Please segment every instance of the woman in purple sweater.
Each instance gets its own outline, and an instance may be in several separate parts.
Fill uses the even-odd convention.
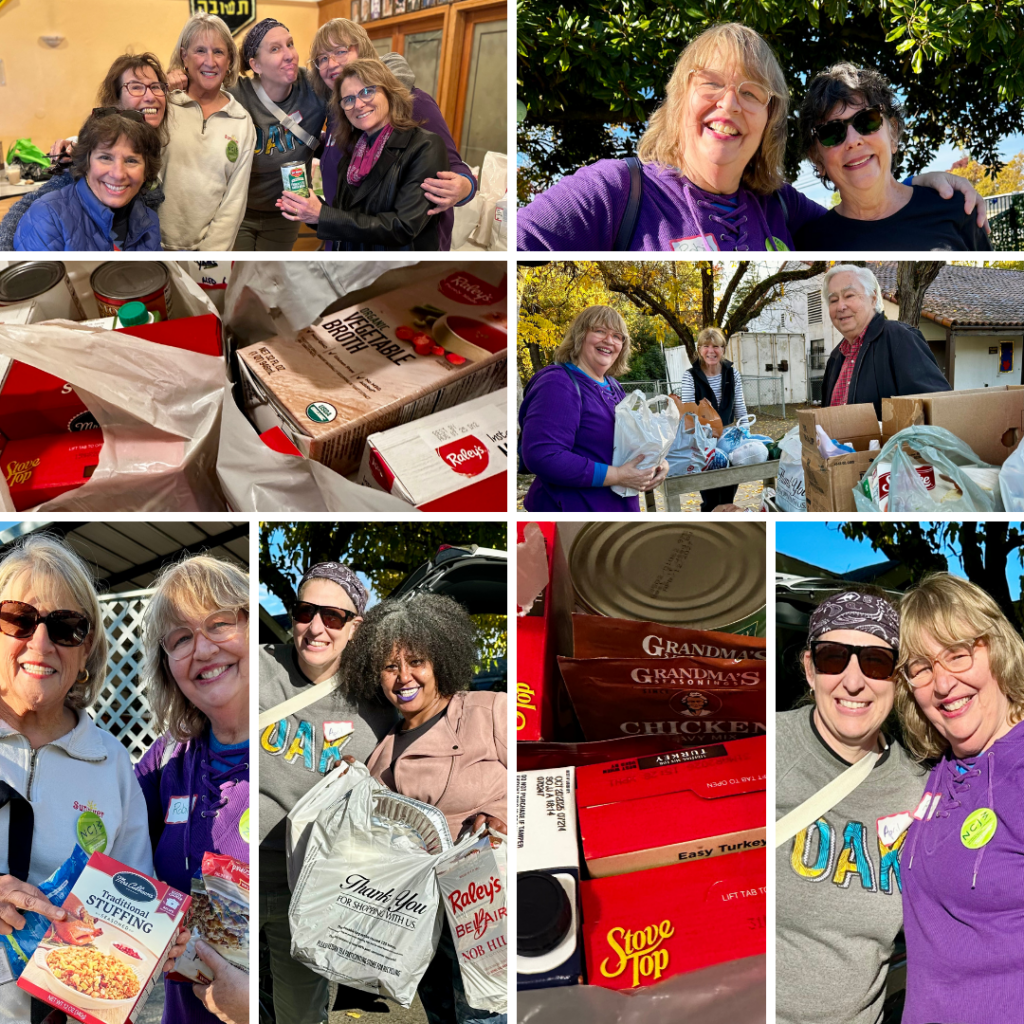
[[[646,492],[661,483],[669,469],[665,460],[655,469],[641,470],[642,455],[619,466],[611,465],[614,449],[614,409],[626,393],[612,374],[627,371],[631,337],[620,314],[610,306],[594,305],[581,312],[571,323],[551,365],[540,369],[527,384],[519,414],[522,460],[527,471],[536,475],[523,503],[528,512],[580,511],[639,512],[639,497],[621,497],[610,489],[614,484]]]
[[[732,250],[773,251],[793,249],[796,232],[828,211],[784,182],[783,173],[789,93],[782,70],[768,43],[752,29],[732,22],[707,29],[684,49],[668,84],[664,103],[653,113],[639,146],[643,194],[632,236],[618,239],[631,191],[629,166],[623,161],[602,160],[564,177],[516,213],[519,251],[559,250],[706,251]],[[912,184],[931,186],[948,200],[955,190],[965,192],[965,211],[973,212],[978,195],[965,179],[941,173],[914,177]],[[986,221],[982,203],[978,224]]]
[[[897,688],[896,701],[908,749],[922,761],[939,759],[930,774],[901,856],[908,969],[903,1024],[1004,1024],[1024,1021],[1024,662],[1024,641],[991,597],[978,586],[950,574],[936,574],[907,594],[901,606],[900,663],[903,684]]]
[[[208,556],[196,556],[164,569],[146,612],[143,669],[155,718],[166,732],[135,767],[148,807],[156,877],[186,893],[201,869],[204,852],[219,853],[249,863],[248,634],[249,583],[247,574],[237,567]],[[248,976],[201,942],[198,951],[214,975],[211,985],[193,985],[166,979],[163,1024],[248,1024]]]
[[[447,150],[450,169],[425,180],[421,186],[430,200],[437,205],[429,212],[438,218],[439,250],[449,251],[454,221],[453,207],[463,205],[473,198],[477,185],[474,175],[459,153],[441,112],[433,98],[422,90],[414,87],[415,76],[404,57],[396,53],[379,56],[366,30],[355,22],[339,18],[330,20],[319,28],[311,45],[309,67],[317,72],[312,82],[325,101],[329,101],[335,81],[343,66],[357,59],[382,59],[399,81],[411,92],[413,100],[413,119],[442,139]],[[320,159],[324,196],[334,196],[342,154],[334,142],[334,128],[329,121],[325,133],[325,147]]]

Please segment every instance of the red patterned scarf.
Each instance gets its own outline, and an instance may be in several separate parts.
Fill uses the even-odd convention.
[[[347,180],[350,186],[357,186],[371,171],[379,158],[382,151],[393,131],[393,127],[389,124],[382,128],[371,146],[367,142],[367,136],[365,132],[361,134],[356,144],[347,172]]]

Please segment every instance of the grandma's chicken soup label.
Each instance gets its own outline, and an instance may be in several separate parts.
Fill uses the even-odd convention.
[[[99,852],[93,854],[63,905],[69,917],[50,926],[17,983],[35,997],[65,1012],[70,1018],[88,1024],[123,1024],[134,1019],[146,1000],[190,903],[190,897]]]

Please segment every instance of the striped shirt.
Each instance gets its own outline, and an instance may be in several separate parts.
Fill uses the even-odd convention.
[[[696,402],[694,379],[692,373],[684,372],[682,380],[675,390],[675,394],[683,402]],[[737,420],[747,414],[743,392],[742,381],[740,373],[734,369],[735,388],[734,401],[734,413]],[[717,402],[721,403],[722,389],[722,379],[723,375],[720,373],[716,375],[705,375]]]

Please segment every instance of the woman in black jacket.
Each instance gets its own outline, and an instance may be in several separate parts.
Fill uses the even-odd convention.
[[[412,96],[381,61],[359,60],[346,65],[335,82],[331,103],[332,123],[336,125],[335,143],[344,155],[340,164],[337,191],[330,206],[323,204],[312,194],[307,198],[286,190],[277,204],[286,218],[314,225],[318,235],[332,250],[435,250],[439,248],[437,220],[430,215],[431,204],[420,184],[449,168],[445,142],[412,120]]]

